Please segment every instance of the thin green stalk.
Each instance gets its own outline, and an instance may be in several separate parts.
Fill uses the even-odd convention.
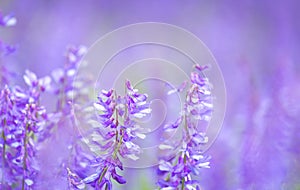
[[[23,164],[23,170],[25,171],[27,170],[27,166],[26,161],[28,154],[27,150],[27,146],[28,138],[27,133],[29,125],[27,122],[25,129],[25,132],[23,142],[24,146],[23,144],[24,151]],[[22,190],[25,190],[25,178],[23,174],[22,185]]]
[[[184,190],[185,184],[185,177],[182,178],[182,183],[181,190]],[[186,154],[184,154],[184,164],[186,164],[186,160],[187,160]]]
[[[98,181],[99,181],[100,184],[102,180],[108,169],[108,166],[104,166],[106,167],[104,168]]]
[[[6,120],[4,117],[4,123],[2,133],[3,142],[2,153],[2,164],[3,170],[4,172],[5,163],[6,146],[6,139],[5,135],[4,130],[6,126]],[[2,184],[4,184],[4,173],[2,175]]]

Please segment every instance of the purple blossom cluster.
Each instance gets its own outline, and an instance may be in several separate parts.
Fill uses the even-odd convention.
[[[0,97],[1,106],[0,107],[1,117],[0,115],[1,127],[0,129],[1,133],[1,165],[2,171],[1,188],[4,189],[10,188],[23,189],[32,189],[35,183],[35,178],[39,169],[36,159],[36,152],[38,148],[38,143],[43,141],[43,137],[48,128],[49,123],[48,122],[51,118],[52,115],[47,113],[45,107],[40,104],[41,93],[48,89],[51,79],[48,77],[38,79],[35,74],[27,70],[24,76],[24,80],[27,85],[26,90],[19,87],[10,88],[6,86],[1,90]]]
[[[182,136],[179,142],[167,142],[160,145],[160,149],[165,150],[170,150],[173,152],[169,154],[164,152],[165,156],[161,160],[158,167],[158,172],[160,176],[158,183],[160,190],[172,190],[181,189],[196,190],[200,189],[200,181],[194,178],[200,174],[202,168],[209,168],[210,160],[209,162],[210,157],[203,154],[202,146],[208,142],[208,138],[199,126],[199,121],[204,121],[209,122],[211,118],[211,114],[213,108],[211,92],[211,86],[207,78],[203,75],[202,71],[208,68],[205,66],[195,65],[196,72],[192,72],[190,78],[191,84],[187,92],[184,107],[180,117],[173,123],[165,125],[164,129],[167,133],[178,129],[182,125]],[[182,91],[186,85],[186,81],[183,86],[181,84],[181,89],[177,89],[178,92]]]
[[[145,139],[145,136],[142,132],[141,127],[137,124],[137,120],[147,116],[151,111],[147,102],[147,94],[139,94],[138,90],[133,88],[129,81],[126,81],[125,86],[125,96],[119,96],[114,89],[108,90],[110,91],[102,90],[99,94],[98,101],[93,104],[97,112],[98,117],[96,122],[93,122],[93,129],[89,146],[94,155],[99,155],[92,158],[94,159],[86,159],[89,163],[89,167],[96,168],[96,172],[92,172],[90,175],[80,178],[80,176],[84,176],[83,171],[75,173],[68,169],[69,181],[75,189],[83,189],[87,184],[96,189],[112,189],[112,179],[121,184],[125,184],[126,180],[116,172],[119,170],[123,170],[122,159],[128,158],[134,160],[139,159],[138,155],[141,151],[140,147],[132,141],[137,138]]]
[[[55,84],[53,87],[54,94],[58,96],[57,107],[57,111],[63,112],[65,114],[70,114],[70,110],[72,110],[70,106],[80,99],[86,91],[87,78],[77,75],[77,72],[81,58],[86,54],[87,48],[84,46],[69,46],[65,54],[66,60],[63,68],[55,69],[52,73],[52,77],[55,82]],[[80,78],[75,82],[75,77]]]
[[[91,87],[88,77],[77,74],[81,61],[82,57],[86,54],[87,48],[82,45],[79,46],[69,46],[66,51],[65,56],[66,59],[63,67],[56,69],[51,73],[54,83],[52,86],[52,91],[56,98],[56,114],[58,117],[58,121],[53,128],[54,137],[60,130],[59,127],[65,126],[64,131],[72,131],[68,134],[71,138],[65,137],[68,150],[68,154],[60,161],[59,166],[61,168],[56,175],[62,176],[64,178],[68,178],[69,184],[72,180],[68,176],[72,176],[69,168],[76,168],[76,172],[82,173],[86,172],[87,162],[94,158],[91,154],[87,153],[82,147],[82,136],[77,129],[81,121],[90,120],[89,112],[83,111],[90,106],[91,102],[88,96]],[[72,182],[68,187],[72,188]],[[78,113],[76,116],[74,112]]]
[[[82,57],[87,49],[83,46],[76,47],[71,45],[67,50],[66,55],[66,61],[63,68],[52,71],[52,78],[47,76],[40,79],[32,72],[27,69],[23,77],[26,87],[12,86],[10,84],[12,74],[4,63],[4,57],[9,54],[15,51],[15,47],[0,41],[0,55],[1,67],[0,74],[1,81],[0,102],[1,102],[0,109],[1,114],[0,118],[1,126],[0,131],[1,135],[0,140],[1,170],[0,175],[1,179],[0,184],[1,189],[35,189],[37,182],[36,180],[41,170],[39,160],[37,160],[37,155],[46,139],[48,139],[56,132],[58,127],[65,125],[66,119],[74,121],[74,102],[78,102],[86,93],[83,87],[87,80],[81,77],[75,85],[74,79]],[[46,108],[42,105],[42,95],[47,91],[54,95],[57,102],[56,110],[52,113],[46,112]],[[12,26],[16,24],[16,18],[12,15],[3,16],[0,12],[0,26],[7,27]],[[77,139],[74,138],[71,143],[75,148]]]

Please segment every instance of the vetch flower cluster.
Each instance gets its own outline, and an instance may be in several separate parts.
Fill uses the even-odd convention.
[[[121,184],[125,183],[126,181],[118,172],[118,170],[123,170],[122,161],[120,160],[128,158],[135,160],[139,158],[138,155],[141,151],[140,147],[132,141],[137,138],[145,138],[145,135],[141,132],[141,128],[136,121],[148,115],[151,111],[147,102],[147,94],[139,94],[138,90],[133,88],[129,81],[126,81],[125,86],[125,96],[118,95],[114,89],[108,91],[102,90],[98,97],[98,101],[94,105],[97,111],[98,115],[97,121],[92,123],[94,128],[91,135],[91,139],[89,143],[91,149],[98,157],[90,161],[90,167],[95,167],[96,171],[79,181],[81,173],[75,173],[68,169],[69,176],[69,180],[72,184],[74,188],[80,189],[84,188],[84,184],[88,184],[96,189],[112,189],[112,179]]]
[[[75,168],[76,172],[85,175],[87,164],[93,157],[82,149],[81,137],[82,138],[77,129],[80,124],[80,121],[84,121],[89,120],[89,112],[84,111],[92,104],[88,96],[90,88],[89,78],[85,75],[85,77],[77,73],[82,58],[88,49],[82,45],[76,46],[72,45],[67,48],[65,54],[65,62],[62,68],[55,69],[51,74],[54,82],[51,89],[56,98],[56,113],[58,121],[52,129],[51,134],[54,134],[54,137],[58,137],[58,131],[64,130],[65,131],[71,131],[70,138],[68,136],[64,136],[64,140],[67,145],[68,151],[67,156],[63,158],[59,161],[59,168],[57,168],[56,174],[65,178],[72,176],[70,168]],[[72,183],[68,185],[72,187]],[[75,117],[75,112],[78,114]],[[70,177],[69,182],[72,181]]]
[[[178,150],[177,152],[170,154],[162,158],[159,164],[158,171],[160,178],[158,182],[159,188],[162,190],[172,190],[181,189],[196,190],[200,189],[200,185],[199,180],[195,179],[194,177],[199,175],[201,168],[209,168],[209,161],[210,157],[204,155],[201,149],[205,143],[207,143],[208,139],[204,131],[199,128],[199,121],[204,121],[209,122],[213,108],[211,92],[210,90],[212,87],[207,78],[203,75],[202,71],[207,68],[199,65],[195,65],[196,71],[191,73],[190,81],[191,83],[186,95],[185,105],[180,117],[172,124],[167,124],[164,128],[166,132],[169,132],[178,129],[181,125],[183,134],[182,133],[181,143],[177,142],[173,143],[170,142],[160,145],[160,148],[164,150]],[[177,91],[183,91],[181,89]]]
[[[0,93],[0,110],[1,114],[0,118],[1,126],[0,130],[1,134],[0,144],[2,161],[1,162],[2,173],[1,186],[2,189],[12,188],[23,189],[32,189],[35,183],[35,178],[39,169],[36,158],[37,143],[43,141],[42,137],[47,129],[47,123],[51,118],[51,114],[48,115],[44,107],[40,105],[40,95],[48,88],[51,81],[49,77],[38,79],[36,75],[27,70],[24,76],[24,80],[28,87],[25,91],[19,87],[16,87],[11,89],[6,85]]]
[[[83,94],[85,89],[86,89],[86,85],[87,79],[80,76],[76,75],[79,65],[81,59],[85,54],[88,49],[84,46],[71,46],[68,47],[65,55],[66,59],[65,63],[63,68],[56,69],[52,72],[52,76],[55,82],[54,91],[55,95],[58,95],[57,110],[61,111],[65,114],[69,114],[71,109],[71,103],[78,100]],[[78,79],[76,85],[74,81],[75,77],[81,77],[79,81]]]

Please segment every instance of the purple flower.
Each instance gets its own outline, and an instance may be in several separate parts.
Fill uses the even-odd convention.
[[[43,134],[47,129],[48,115],[44,107],[40,105],[40,95],[47,87],[50,82],[47,78],[38,79],[35,74],[27,70],[24,78],[25,82],[28,86],[28,89],[24,90],[18,87],[10,88],[6,86],[4,88],[0,93],[0,104],[1,102],[0,110],[1,114],[0,118],[1,126],[1,152],[2,158],[1,167],[3,168],[2,181],[3,187],[10,186],[15,186],[24,189],[31,189],[35,184],[34,180],[39,170],[36,158],[36,153],[37,143],[43,141]]]
[[[80,182],[90,185],[96,189],[112,189],[112,179],[121,184],[126,182],[122,176],[118,174],[117,170],[123,170],[123,167],[120,158],[129,158],[134,160],[138,159],[138,155],[141,151],[139,146],[133,142],[134,139],[139,138],[145,138],[145,135],[140,132],[141,130],[136,121],[151,112],[149,105],[146,101],[147,99],[147,95],[138,93],[138,90],[133,88],[129,81],[126,81],[125,86],[125,96],[118,96],[115,91],[112,89],[108,91],[103,90],[99,93],[97,102],[93,103],[97,113],[97,120],[92,122],[93,130],[90,136],[91,140],[89,144],[91,151],[100,155],[96,158],[90,160],[89,165],[90,168],[95,168],[91,174],[85,177],[82,177]],[[79,188],[75,186],[79,182],[75,182],[72,187]],[[76,174],[81,175],[82,172]]]
[[[119,169],[123,170],[123,169],[119,160],[113,159],[104,159],[98,158],[96,164],[98,166],[95,173],[92,174],[82,180],[84,183],[89,184],[96,189],[104,189],[102,188],[112,189],[112,184],[111,179],[113,179],[120,184],[122,184],[126,183],[126,181],[122,176],[118,175],[116,171]]]
[[[169,91],[168,92],[167,94],[170,95],[174,93],[181,92],[185,89],[187,85],[187,81],[184,81],[180,86]]]
[[[13,53],[16,51],[16,47],[12,45],[8,44],[5,43],[0,40],[0,57],[1,57],[12,54]]]
[[[203,73],[199,73],[208,67],[196,65],[195,67],[198,72],[191,72],[191,84],[187,92],[184,108],[181,115],[174,123],[165,125],[164,130],[167,132],[179,129],[179,126],[183,126],[183,134],[181,139],[182,143],[174,143],[167,142],[158,146],[163,150],[169,150],[173,151],[170,155],[164,152],[165,156],[161,160],[158,167],[158,172],[161,177],[158,182],[159,188],[163,190],[176,189],[183,189],[196,190],[200,189],[199,180],[193,179],[193,176],[198,176],[202,168],[209,168],[209,161],[210,157],[203,155],[203,151],[201,150],[201,146],[207,143],[208,139],[198,126],[198,121],[210,121],[212,109],[213,108],[212,99],[210,90],[211,86],[207,78],[203,77]]]
[[[114,154],[117,154],[115,147],[118,152],[122,157],[127,157],[133,159],[138,159],[137,155],[140,151],[140,147],[131,141],[136,138],[145,138],[145,135],[140,132],[141,131],[140,126],[136,123],[135,119],[139,119],[145,116],[151,112],[149,105],[146,101],[147,99],[147,95],[138,93],[138,91],[132,87],[129,81],[126,81],[126,93],[125,97],[121,97],[116,95],[114,90],[105,91],[103,90],[98,97],[98,101],[94,105],[98,113],[98,121],[101,126],[97,126],[93,135],[94,143],[103,151],[110,153],[114,152]],[[104,143],[100,144],[99,142],[101,138]],[[115,146],[111,146],[112,143]]]
[[[81,178],[75,173],[73,173],[68,167],[67,170],[68,174],[69,188],[72,189],[83,189],[85,188],[85,184]]]
[[[77,76],[77,81],[76,85],[74,81],[80,61],[87,51],[87,47],[81,46],[77,47],[73,46],[68,47],[65,55],[66,61],[63,68],[56,69],[52,73],[52,77],[56,83],[53,87],[54,94],[58,96],[57,111],[61,111],[65,114],[70,114],[71,106],[81,98],[85,98],[86,98],[88,91],[87,87],[88,81],[87,77]],[[83,101],[87,101],[86,99]]]
[[[2,26],[7,27],[16,25],[17,21],[17,19],[15,18],[13,14],[9,14],[4,16],[0,11],[0,26]]]

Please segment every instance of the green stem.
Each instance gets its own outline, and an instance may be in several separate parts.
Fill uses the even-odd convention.
[[[190,136],[187,123],[187,117],[185,113],[184,116],[184,128],[186,131],[187,138],[186,136],[186,139],[188,143],[190,139]],[[182,178],[181,186],[181,190],[184,190],[185,186],[185,177]],[[187,158],[186,154],[184,152],[184,164],[186,164]]]
[[[185,184],[185,177],[182,178],[182,184],[181,182],[182,186],[181,184],[181,190],[184,190]],[[186,154],[184,154],[184,164],[186,164],[186,160],[187,160]]]
[[[98,181],[100,184],[102,180],[108,169],[108,166],[104,166],[106,167],[104,168]]]
[[[25,171],[27,170],[27,166],[26,161],[28,155],[27,148],[27,140],[28,142],[27,133],[29,125],[27,122],[25,129],[25,132],[23,142],[24,146],[23,144],[24,151],[23,164],[23,170]],[[25,188],[25,178],[23,174],[22,185],[22,190],[26,189]]]
[[[6,124],[6,119],[4,118],[3,124],[4,122],[2,133],[3,142],[2,153],[2,167],[3,167],[2,169],[4,172],[5,162],[6,146],[6,139],[4,131]],[[3,171],[2,178],[2,184],[4,184],[4,173]]]
[[[181,190],[184,190],[185,185],[185,181],[183,177],[182,179],[182,183]]]
[[[116,149],[114,151],[113,155],[113,159],[116,159],[117,158],[117,154],[121,146],[123,139],[123,133],[120,137],[120,139],[118,141]]]
[[[116,141],[117,143],[115,145],[116,147],[113,154],[113,159],[116,159],[117,158],[117,154],[121,146],[123,140],[123,136],[124,134],[121,128],[119,132],[118,130],[119,120],[118,111],[118,110],[119,109],[115,108],[115,112],[116,124]],[[127,107],[125,103],[126,108],[125,106],[125,115],[127,111]],[[117,95],[115,90],[115,99],[117,99]]]

